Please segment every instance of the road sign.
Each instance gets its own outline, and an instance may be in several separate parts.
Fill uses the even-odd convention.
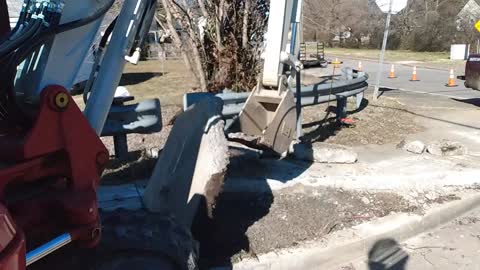
[[[480,20],[476,22],[478,23],[475,24],[475,28],[478,29],[476,30],[480,32]]]
[[[406,7],[408,0],[392,0],[391,13],[392,14],[396,14],[398,13]],[[385,13],[389,13],[390,9],[390,0],[377,0],[375,1],[379,8]]]

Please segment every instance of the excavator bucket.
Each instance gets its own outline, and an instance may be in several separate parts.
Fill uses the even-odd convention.
[[[247,135],[256,136],[260,136],[260,143],[273,150],[283,156],[288,150],[291,143],[295,138],[296,130],[296,122],[295,99],[292,91],[286,90],[269,90],[257,88],[251,94],[247,100],[245,105],[239,116],[239,120],[240,130]]]

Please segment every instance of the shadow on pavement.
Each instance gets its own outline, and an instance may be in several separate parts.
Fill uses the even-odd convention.
[[[380,88],[379,89],[379,93],[378,98],[379,98],[384,95],[385,92],[395,91],[399,89],[391,88],[382,87]]]
[[[479,107],[480,107],[480,98],[463,99],[458,99],[452,98],[452,100],[459,102],[460,102],[472,105]]]
[[[126,86],[133,85],[148,81],[149,80],[155,77],[162,76],[166,75],[164,74],[166,73],[154,72],[145,72],[141,73],[124,73],[121,78],[120,84],[118,85],[122,86]]]
[[[371,249],[368,254],[368,262],[369,270],[402,270],[406,269],[406,265],[409,258],[409,256],[400,246],[395,240],[387,238],[379,240],[375,243]]]

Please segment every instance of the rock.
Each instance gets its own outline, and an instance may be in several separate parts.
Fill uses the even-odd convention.
[[[293,146],[293,157],[297,159],[322,163],[332,163],[351,164],[356,162],[358,158],[358,154],[349,148],[344,146],[334,144],[322,143],[317,143],[313,145],[301,144],[297,144]]]
[[[425,150],[426,147],[424,143],[420,141],[416,140],[414,141],[402,141],[402,143],[400,143],[398,147],[403,149],[409,152],[417,154],[422,154]]]
[[[364,197],[362,197],[361,200],[364,204],[369,205],[370,204],[370,200],[368,198]]]
[[[405,147],[405,149],[409,152],[417,154],[421,154],[425,151],[426,147],[424,143],[420,141],[415,141],[408,143]]]
[[[453,156],[464,155],[467,153],[467,149],[462,143],[446,140],[441,140],[443,141],[438,141],[434,142],[427,146],[427,152],[433,155],[440,156]]]

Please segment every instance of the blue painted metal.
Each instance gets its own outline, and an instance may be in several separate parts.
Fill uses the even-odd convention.
[[[339,98],[344,97],[350,97],[355,96],[357,100],[357,108],[360,107],[364,92],[368,87],[368,74],[361,74],[361,76],[348,80],[337,81],[332,84],[328,83],[315,84],[301,87],[301,103],[303,107],[324,103],[330,101],[335,101]],[[205,98],[216,96],[224,101],[224,106],[222,112],[224,119],[231,119],[237,116],[242,109],[246,100],[250,94],[250,92],[243,92],[239,93],[229,92],[225,92],[214,95],[210,93],[189,93],[184,96],[184,107],[185,109]]]
[[[41,259],[49,254],[50,254],[64,246],[68,244],[72,241],[71,235],[67,233],[61,235],[41,246],[31,251],[26,254],[26,262],[27,266]]]
[[[120,159],[127,159],[128,147],[127,134],[150,134],[161,131],[162,127],[161,107],[159,99],[152,99],[143,101],[137,104],[123,105],[123,102],[118,103],[114,102],[114,105],[112,105],[105,124],[101,136],[113,136],[114,142],[115,156]]]
[[[137,104],[125,105],[112,105],[108,115],[108,117],[102,132],[101,136],[114,136],[122,134],[129,134],[133,133],[142,134],[149,134],[158,132],[162,129],[161,108],[160,101],[157,99],[152,99],[143,101]]]

